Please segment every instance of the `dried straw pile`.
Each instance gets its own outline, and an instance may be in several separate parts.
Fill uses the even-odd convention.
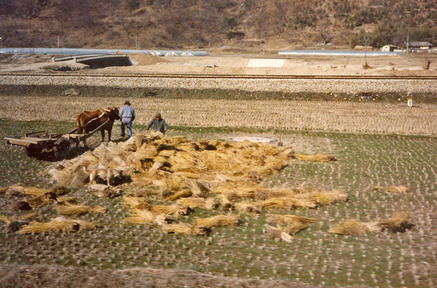
[[[122,170],[123,175],[130,177],[134,183],[144,186],[157,185],[164,189],[168,190],[169,201],[175,200],[179,197],[185,197],[190,193],[198,197],[207,190],[217,189],[225,184],[245,183],[251,185],[258,182],[263,178],[276,172],[287,165],[289,159],[293,152],[292,148],[281,148],[261,143],[241,142],[233,143],[215,140],[203,140],[196,142],[191,141],[183,137],[164,137],[157,133],[149,136],[139,135],[126,142],[102,144],[93,151],[89,151],[74,159],[65,161],[49,171],[55,181],[60,185],[80,187],[87,182],[88,176],[83,167],[87,172],[100,167]],[[182,192],[178,197],[177,192]]]
[[[386,230],[393,232],[404,232],[414,226],[410,221],[409,213],[403,211],[401,212],[395,212],[391,218],[378,220],[367,222],[362,222],[350,219],[344,221],[336,224],[328,232],[344,235],[357,235],[361,236],[369,232],[380,232]]]
[[[123,143],[104,143],[94,150],[74,159],[65,161],[48,172],[59,185],[74,186],[81,186],[86,184],[88,177],[86,172],[99,168],[110,168],[120,170],[124,177],[130,178],[131,182],[122,186],[124,191],[123,204],[130,209],[130,213],[122,222],[127,223],[138,223],[158,226],[162,231],[195,235],[202,235],[211,229],[220,226],[237,225],[239,221],[236,215],[218,215],[205,219],[194,218],[193,223],[177,223],[179,217],[190,213],[197,209],[229,211],[234,210],[244,213],[258,213],[264,209],[293,209],[297,207],[311,208],[347,200],[347,195],[340,191],[321,191],[309,188],[301,189],[276,189],[262,187],[260,183],[266,177],[287,166],[294,153],[290,147],[278,147],[263,143],[254,143],[247,141],[233,143],[215,140],[202,140],[195,142],[183,137],[164,137],[159,133],[147,135],[139,135]],[[287,235],[293,234],[303,229],[314,220],[298,221],[289,219],[284,230]]]

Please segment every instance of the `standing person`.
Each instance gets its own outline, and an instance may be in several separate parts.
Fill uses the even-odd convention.
[[[125,137],[125,127],[127,128],[128,138],[132,137],[132,122],[134,121],[135,117],[135,113],[134,109],[130,106],[132,104],[128,101],[125,101],[124,105],[120,110],[119,114],[121,121],[121,137]]]
[[[165,134],[165,131],[167,131],[168,127],[164,119],[163,120],[160,113],[157,113],[147,126],[146,131],[147,134],[149,130],[153,125],[154,130],[157,131],[162,132],[160,133]]]

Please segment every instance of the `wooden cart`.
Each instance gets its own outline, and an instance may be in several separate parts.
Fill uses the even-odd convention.
[[[84,134],[77,134],[77,128],[65,134],[51,134],[46,130],[27,133],[23,136],[13,137],[5,137],[7,144],[25,147],[26,155],[38,158],[43,156],[43,154],[60,159],[66,158],[70,153],[73,143],[78,147],[80,142],[85,140],[96,132],[105,128],[109,120],[108,120],[91,132]]]

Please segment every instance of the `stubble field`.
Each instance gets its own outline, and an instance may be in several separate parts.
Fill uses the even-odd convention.
[[[404,103],[280,101],[214,99],[216,100],[147,98],[131,100],[139,115],[134,128],[134,134],[140,133],[151,116],[159,109],[170,125],[169,136],[183,135],[193,139],[229,139],[236,136],[260,136],[274,138],[294,147],[296,153],[312,154],[327,153],[335,156],[339,161],[324,163],[290,160],[289,165],[277,174],[262,180],[262,185],[269,187],[314,187],[325,190],[340,189],[349,195],[349,201],[311,209],[273,210],[255,215],[239,213],[241,225],[217,228],[206,236],[189,236],[162,233],[153,226],[123,224],[121,220],[129,214],[119,198],[99,198],[83,189],[74,190],[70,193],[89,205],[100,205],[107,209],[106,213],[86,214],[79,218],[96,223],[96,230],[71,233],[50,233],[22,235],[10,232],[4,225],[0,232],[2,270],[0,287],[36,287],[45,283],[54,287],[52,277],[56,274],[56,285],[91,287],[104,275],[110,285],[136,285],[135,275],[158,273],[161,277],[143,279],[148,286],[171,287],[179,286],[232,287],[302,287],[306,286],[429,287],[436,287],[437,216],[437,155],[435,104],[422,103],[410,109]],[[78,111],[106,106],[120,106],[124,98],[52,96],[47,98],[27,96],[1,96],[0,137],[19,135],[43,127],[56,132],[68,131],[75,127],[72,120]],[[3,141],[0,147],[0,187],[18,183],[47,187],[51,185],[45,170],[51,163],[26,157],[20,148],[7,146]],[[336,235],[327,231],[335,224],[346,219],[365,221],[388,218],[396,211],[407,211],[414,226],[403,233],[382,232],[355,236]],[[291,243],[277,242],[266,234],[266,214],[271,213],[292,214],[316,218],[316,223],[293,236]],[[19,197],[2,195],[0,213],[9,217],[18,214],[9,208]],[[392,186],[403,185],[410,189],[407,194],[373,191],[372,186]],[[53,206],[47,205],[38,211],[37,220],[46,221],[58,215]],[[195,215],[210,216],[216,212],[196,208]],[[189,279],[173,276],[175,270],[190,275]],[[165,270],[142,272],[135,268],[156,268]],[[114,139],[118,141],[119,125],[114,128]],[[100,141],[95,136],[91,141],[94,148]],[[193,221],[188,215],[186,221]]]

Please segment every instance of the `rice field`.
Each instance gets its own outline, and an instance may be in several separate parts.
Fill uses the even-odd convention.
[[[173,126],[198,127],[229,127],[238,128],[281,129],[304,131],[329,131],[340,132],[436,136],[437,136],[437,112],[435,98],[432,103],[416,102],[412,108],[408,107],[406,101],[351,101],[347,98],[334,101],[308,101],[302,100],[258,99],[256,94],[252,95],[252,99],[238,99],[168,98],[165,91],[155,97],[137,97],[130,100],[137,116],[134,124],[147,124],[157,111],[161,112],[166,122]],[[47,96],[0,95],[0,118],[4,118],[27,121],[36,119],[62,121],[72,121],[81,111],[98,109],[113,106],[120,107],[126,99],[122,97],[108,97],[99,95],[92,97],[57,95]]]
[[[269,285],[285,287],[299,284],[312,286],[433,287],[437,286],[437,230],[437,178],[437,138],[427,136],[418,136],[296,131],[292,128],[282,127],[280,132],[262,126],[227,128],[201,127],[185,127],[181,124],[170,129],[169,136],[180,135],[195,139],[226,139],[236,136],[259,136],[276,138],[293,147],[296,153],[307,154],[327,153],[338,158],[336,162],[313,162],[294,159],[280,172],[263,180],[265,187],[298,188],[312,187],[328,191],[340,189],[348,195],[348,201],[315,208],[277,209],[272,212],[276,214],[294,214],[311,220],[311,225],[291,236],[290,242],[278,241],[271,237],[266,225],[270,225],[272,210],[257,214],[237,213],[242,224],[215,228],[207,235],[168,234],[150,225],[124,223],[122,220],[129,216],[129,211],[123,203],[123,197],[102,198],[81,189],[74,189],[67,195],[78,198],[81,204],[105,208],[106,213],[88,213],[78,216],[80,220],[94,222],[95,229],[67,233],[57,232],[21,235],[8,230],[7,225],[0,226],[0,261],[2,265],[19,264],[43,264],[79,268],[83,271],[100,271],[104,269],[128,269],[140,267],[170,269],[186,269],[221,277],[234,277],[248,280],[241,287],[261,286],[261,280],[270,280]],[[0,143],[0,188],[19,182],[28,186],[50,187],[49,177],[44,171],[51,163],[28,158],[21,149]],[[334,225],[348,219],[366,222],[390,218],[394,212],[408,212],[414,226],[403,233],[385,231],[358,236],[333,234],[328,232]],[[75,125],[70,122],[13,121],[3,118],[0,122],[0,137],[18,135],[44,127],[52,131],[68,131]],[[23,215],[12,210],[12,205],[21,198],[15,194],[7,197],[0,194],[0,214],[10,218]],[[35,219],[46,222],[59,215],[55,205],[46,205],[39,209]],[[205,218],[217,214],[203,208],[195,208],[195,216]],[[32,114],[31,105],[23,105],[27,101],[33,101],[30,96],[15,104]],[[399,192],[374,187],[407,187]],[[186,223],[193,223],[194,215],[182,216]],[[94,137],[89,143],[96,146],[100,137]],[[143,130],[144,126],[136,124],[134,133]],[[192,115],[198,115],[200,108],[195,108]],[[222,282],[224,286],[231,287],[230,282]],[[110,99],[118,104],[122,99]],[[435,116],[428,116],[430,121],[435,121]],[[62,106],[64,112],[72,108]],[[115,141],[119,130],[115,127]],[[205,282],[197,284],[208,286]]]

